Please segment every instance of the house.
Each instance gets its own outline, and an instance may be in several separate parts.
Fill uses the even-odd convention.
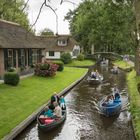
[[[0,80],[3,76],[5,71],[12,67],[16,68],[20,73],[21,68],[22,69],[27,69],[31,66],[37,63],[42,62],[42,56],[45,56],[45,58],[50,59],[60,59],[60,57],[61,53],[65,52],[69,52],[71,54],[72,58],[76,58],[77,56],[80,52],[80,48],[77,42],[69,35],[60,35],[44,37],[40,36],[36,36],[29,32],[28,32],[22,27],[19,24],[3,20],[0,20]]]
[[[40,38],[40,39],[44,46],[45,50],[44,51],[46,52],[44,52],[46,59],[60,59],[61,53],[65,52],[69,52],[71,54],[72,58],[77,58],[77,57],[80,52],[80,47],[74,38],[70,35],[57,35],[53,36],[46,36],[48,37],[42,36],[37,37]]]
[[[14,68],[18,69],[22,67],[28,67],[32,65],[41,61],[42,54],[44,49],[41,44],[42,44],[33,34],[29,33],[27,33],[27,31],[18,24],[17,23],[9,22],[4,20],[0,20],[0,77],[2,77],[5,71],[11,67],[16,67]]]

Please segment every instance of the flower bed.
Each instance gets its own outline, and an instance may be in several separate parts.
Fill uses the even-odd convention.
[[[43,63],[40,63],[36,64],[35,69],[35,75],[45,77],[52,76],[56,75],[57,70],[59,66],[58,65],[51,62],[47,62]]]

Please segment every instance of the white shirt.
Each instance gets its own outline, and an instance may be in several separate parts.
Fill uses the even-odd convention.
[[[56,115],[58,117],[62,117],[62,110],[60,106],[56,106],[58,107],[55,107],[54,111],[54,115]]]

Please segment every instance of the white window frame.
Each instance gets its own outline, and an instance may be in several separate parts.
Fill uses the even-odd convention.
[[[67,40],[58,40],[58,46],[66,46],[67,44]]]

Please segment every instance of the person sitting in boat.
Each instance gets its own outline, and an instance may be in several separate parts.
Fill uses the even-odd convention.
[[[109,95],[107,98],[107,100],[108,104],[112,104],[114,99],[114,96],[113,95]]]
[[[55,94],[51,96],[51,104],[54,104],[52,103],[57,102],[59,105],[59,101],[60,99],[56,92],[53,93]]]
[[[53,117],[53,113],[51,109],[47,106],[46,106],[44,110],[44,114],[42,116],[41,114],[39,118],[43,120],[47,118],[52,118]]]
[[[98,71],[98,70],[95,71],[96,79],[100,79],[101,77]]]
[[[53,111],[47,106],[46,105],[44,115],[45,117],[49,117],[49,118],[53,117]]]
[[[96,73],[97,72],[93,71],[91,73],[91,78],[97,79],[96,78]]]
[[[63,109],[65,109],[66,105],[65,107],[65,101],[64,96],[61,96],[60,99],[60,107]]]
[[[116,85],[115,86],[113,90],[114,97],[115,99],[119,99],[120,97],[119,91]]]
[[[120,94],[119,93],[115,93],[114,97],[115,95],[115,99],[120,99]]]
[[[108,95],[102,105],[104,106],[108,106],[113,103],[114,97],[113,95],[109,95],[109,97]]]
[[[112,72],[114,73],[118,73],[118,67],[117,66],[113,66]]]
[[[53,115],[53,118],[61,118],[62,116],[62,110],[60,106],[59,106],[57,102],[55,102],[53,103],[55,107]]]

